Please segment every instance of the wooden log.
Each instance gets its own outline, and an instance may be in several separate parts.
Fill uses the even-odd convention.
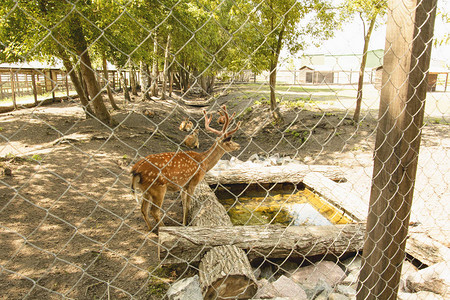
[[[201,261],[199,267],[199,277],[202,286],[208,287],[203,294],[205,300],[214,299],[250,299],[256,294],[257,290],[256,280],[249,262],[243,250],[233,246],[228,245],[213,248],[207,253]]]
[[[198,251],[194,259],[185,260],[177,254],[173,257],[172,252],[172,245],[168,249],[158,241],[159,257],[163,264],[167,264],[189,262],[196,262],[200,260],[199,271],[200,284],[203,292],[204,299],[249,299],[256,293],[257,289],[256,279],[254,275],[248,259],[244,251],[235,246],[210,247],[207,251]],[[189,208],[189,216],[191,226],[205,226],[214,227],[221,226],[227,228],[232,228],[232,223],[224,207],[218,202],[217,198],[205,181],[201,181],[197,186]],[[198,228],[196,227],[176,227],[179,228]]]
[[[303,181],[305,185],[325,199],[338,210],[342,211],[344,215],[348,215],[354,221],[360,222],[365,220],[367,218],[368,206],[362,199],[337,183],[331,180],[320,173],[314,172],[306,175]]]
[[[362,223],[354,224],[322,226],[293,226],[287,227],[275,225],[259,226],[239,226],[185,227],[161,227],[159,233],[159,255],[167,260],[163,263],[192,262],[197,261],[212,248],[225,245],[233,245],[247,252],[247,256],[251,259],[260,258],[300,258],[317,255],[334,254],[338,256],[347,252],[355,252],[362,249],[365,227]]]
[[[189,210],[189,219],[191,220],[189,224],[191,226],[233,226],[232,222],[225,209],[223,205],[220,204],[216,196],[209,186],[207,185],[205,181],[202,181],[197,185],[195,193],[190,205]]]
[[[205,175],[205,179],[208,184],[227,184],[250,183],[271,183],[275,182],[282,183],[286,182],[293,183],[301,183],[306,175],[312,172],[317,172],[334,181],[341,181],[345,180],[344,174],[339,167],[327,165],[306,165],[297,163],[293,163],[280,166],[272,166],[264,167],[258,164],[250,164],[244,163],[224,169],[214,168]]]

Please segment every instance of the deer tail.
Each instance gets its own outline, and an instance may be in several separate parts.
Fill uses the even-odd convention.
[[[135,192],[136,189],[141,180],[140,174],[134,171],[132,171],[131,189],[131,193],[135,196],[136,201],[139,205],[139,201],[138,197]]]

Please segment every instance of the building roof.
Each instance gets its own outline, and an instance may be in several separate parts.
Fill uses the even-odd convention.
[[[47,62],[32,61],[32,62],[12,63],[0,63],[0,69],[59,69],[63,68],[63,65],[58,63],[54,64],[46,63]]]

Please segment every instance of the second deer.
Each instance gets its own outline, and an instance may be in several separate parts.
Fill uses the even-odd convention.
[[[185,118],[181,123],[179,127],[179,130],[182,131],[187,131],[187,132],[191,131],[193,127],[193,124],[190,120],[189,122],[189,118]]]
[[[194,129],[193,132],[185,137],[184,141],[183,141],[186,146],[190,148],[199,148],[199,138],[198,140],[199,129]]]
[[[204,152],[199,153],[194,151],[180,152],[170,152],[150,155],[140,160],[133,166],[131,171],[132,177],[132,190],[139,188],[143,193],[144,198],[142,202],[141,209],[144,219],[150,231],[152,229],[148,216],[148,210],[151,203],[150,212],[156,222],[157,227],[163,225],[161,218],[161,210],[164,198],[167,190],[177,191],[181,189],[181,194],[183,209],[183,225],[187,225],[188,213],[188,207],[195,188],[209,170],[213,168],[223,155],[227,152],[235,151],[240,149],[240,145],[231,140],[232,136],[240,127],[240,122],[232,129],[228,128],[235,114],[230,117],[227,112],[225,106],[223,106],[225,121],[221,131],[214,129],[209,126],[213,116],[208,116],[204,110],[205,122],[205,129],[217,135],[216,140],[210,148]]]

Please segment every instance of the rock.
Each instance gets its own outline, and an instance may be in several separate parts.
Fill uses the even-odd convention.
[[[297,300],[308,299],[306,294],[304,290],[297,284],[292,280],[286,276],[282,275],[282,276],[272,283],[273,286],[278,294],[283,297],[289,297]]]
[[[341,282],[343,285],[347,285],[348,286],[357,284],[359,276],[359,270],[354,270],[344,278]]]
[[[354,271],[359,271],[361,268],[362,259],[361,256],[356,256],[343,261],[342,260],[342,264],[343,264],[345,268],[345,272],[350,273]]]
[[[283,160],[282,165],[286,165],[291,163],[295,161],[289,156],[287,156],[283,158]]]
[[[412,274],[407,277],[406,283],[407,289],[413,292],[426,291],[433,292],[433,293],[445,295],[450,287],[450,273],[448,269],[447,262],[442,262],[421,270]]]
[[[406,293],[400,292],[399,291],[397,300],[444,300],[445,298],[437,294],[430,292],[425,291],[421,291],[417,293]]]
[[[199,282],[199,276],[195,274],[195,276],[188,278],[183,279],[174,283],[167,292],[167,298],[170,300],[186,300],[203,299],[202,293]]]
[[[328,300],[349,300],[349,297],[346,296],[338,293],[332,293],[328,296]]]
[[[359,274],[361,267],[362,258],[360,256],[357,256],[350,258],[342,262],[342,264],[347,275],[341,282],[343,285],[347,285],[348,286],[357,284]]]
[[[418,270],[412,263],[406,260],[403,262],[402,271],[401,269],[400,287],[400,291],[410,292],[411,291],[407,288],[406,283],[408,276],[411,275],[415,274]]]
[[[262,279],[257,282],[258,287],[258,290],[256,294],[255,294],[253,298],[256,299],[267,299],[274,298],[278,296],[280,296],[277,292],[272,284],[266,279]]]
[[[356,290],[350,286],[344,285],[339,284],[338,286],[337,284],[336,291],[339,293],[349,297],[353,297],[356,296]]]
[[[274,278],[274,272],[272,271],[272,267],[270,264],[266,264],[260,267],[261,272],[260,277],[261,278],[267,279],[272,282],[272,281],[276,280]]]
[[[333,287],[337,284],[341,282],[345,277],[345,273],[338,265],[333,262],[329,261],[321,261],[319,263],[301,268],[292,274],[291,279],[299,284],[304,285],[315,287],[321,279],[325,281],[329,286]]]
[[[302,285],[302,287],[305,291],[308,297],[308,299],[315,299],[320,295],[324,297],[328,297],[328,296],[332,291],[331,285],[330,287],[327,282],[326,282],[322,279],[320,279],[314,287],[308,284]]]
[[[261,273],[261,269],[259,268],[255,268],[257,269],[253,269],[253,273],[256,279],[260,278]]]
[[[234,166],[242,163],[242,161],[233,156],[230,160],[229,163],[230,166]]]
[[[297,263],[290,261],[285,261],[280,267],[281,271],[286,274],[290,275],[294,273],[294,272],[298,270],[299,266]]]
[[[248,161],[255,163],[259,162],[260,159],[259,158],[258,154],[255,153],[251,155],[248,159]]]

